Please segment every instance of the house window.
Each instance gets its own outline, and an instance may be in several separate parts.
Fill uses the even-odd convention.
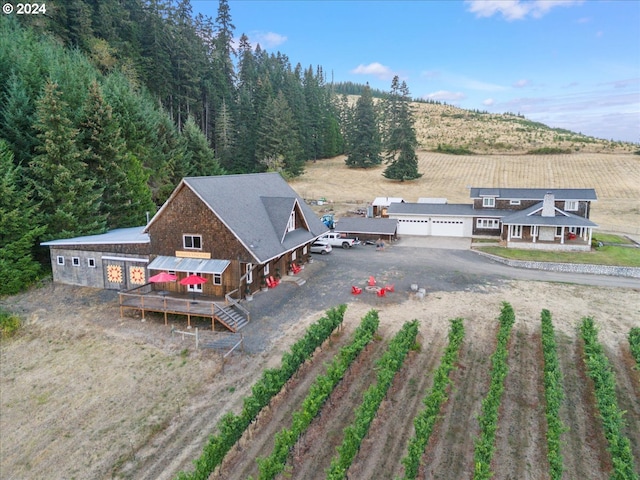
[[[565,201],[565,211],[577,211],[578,209],[578,201]]]
[[[203,291],[203,286],[202,282],[197,284],[189,284],[186,289],[190,292],[197,293],[202,293]],[[196,272],[187,272],[187,276],[198,275],[200,275]]]
[[[187,249],[202,250],[202,235],[183,235],[183,247]]]
[[[296,260],[297,256],[297,252],[294,250],[291,255],[291,260],[294,261]]]
[[[97,267],[96,266],[95,258],[88,258],[87,261],[88,267],[93,268]]]
[[[263,271],[263,275],[268,276],[270,272],[270,266],[268,263],[264,265]]]
[[[479,218],[478,217],[476,226],[480,229],[498,229],[499,227],[499,220],[497,219],[485,219]]]
[[[510,200],[510,205],[521,205],[521,200]]]
[[[57,256],[57,265],[64,266],[65,264],[64,256]]]
[[[302,252],[303,254],[307,254],[308,250],[308,245],[304,245]]]
[[[494,208],[495,206],[495,197],[483,197],[483,207],[490,208]]]
[[[80,266],[80,258],[78,257],[72,257],[72,262],[73,266],[77,267]]]
[[[214,273],[213,276],[213,284],[216,285],[222,285],[222,274],[220,273]]]
[[[247,263],[245,267],[246,277],[246,282],[247,284],[251,284],[253,281],[253,274],[252,265],[251,263]]]

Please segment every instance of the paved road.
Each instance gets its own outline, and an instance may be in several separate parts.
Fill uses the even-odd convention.
[[[247,304],[252,314],[252,322],[243,332],[245,336],[245,347],[249,352],[256,353],[267,347],[270,339],[282,334],[283,326],[313,312],[321,311],[341,303],[352,302],[351,285],[364,287],[369,276],[374,276],[379,284],[393,284],[397,292],[409,292],[412,284],[426,289],[427,293],[442,291],[480,291],[489,286],[497,286],[511,280],[517,280],[571,283],[605,287],[635,288],[640,290],[640,280],[620,277],[542,271],[516,268],[492,261],[469,250],[468,243],[443,240],[429,242],[401,241],[378,252],[375,247],[362,245],[348,250],[336,249],[329,255],[314,255],[314,262],[306,267],[296,278],[303,278],[307,281],[302,287],[287,278],[275,289],[255,294],[253,301]],[[368,302],[374,307],[389,303],[400,303],[407,299],[407,295],[395,295],[380,299],[371,293],[358,296],[358,301]]]

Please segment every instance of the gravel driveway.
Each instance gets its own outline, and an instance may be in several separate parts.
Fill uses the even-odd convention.
[[[537,281],[571,283],[609,287],[640,288],[640,282],[636,279],[593,275],[562,273],[514,268],[489,260],[469,250],[469,242],[464,239],[423,239],[407,238],[387,246],[383,251],[377,251],[374,246],[362,245],[346,250],[337,248],[327,255],[313,255],[314,261],[294,277],[285,277],[277,288],[254,294],[254,301],[245,303],[251,312],[251,323],[243,329],[246,352],[253,353],[262,352],[273,339],[282,335],[282,326],[308,315],[346,302],[364,302],[375,308],[386,304],[401,303],[409,299],[412,283],[426,289],[427,294],[440,291],[460,291],[481,292],[492,286],[498,286],[513,279]],[[379,285],[394,284],[395,293],[381,298],[373,293],[365,291],[357,297],[351,294],[351,285],[365,287],[370,276],[374,276]],[[298,279],[303,279],[307,282],[300,286],[294,282]]]

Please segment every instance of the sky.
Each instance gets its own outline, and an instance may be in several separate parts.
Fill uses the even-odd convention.
[[[286,54],[293,66],[322,66],[328,81],[365,83],[387,92],[395,75],[406,82],[412,97],[437,100],[466,109],[500,113],[509,112],[523,115],[530,120],[604,139],[640,143],[640,0],[328,0],[228,0],[237,40],[244,32],[254,47],[259,44],[264,51]],[[191,0],[194,14],[202,13],[216,19],[218,0]]]

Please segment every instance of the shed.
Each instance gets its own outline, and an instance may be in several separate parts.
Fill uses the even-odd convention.
[[[393,203],[404,203],[404,199],[400,197],[376,197],[372,203],[374,217],[387,217],[387,210],[389,206]]]

